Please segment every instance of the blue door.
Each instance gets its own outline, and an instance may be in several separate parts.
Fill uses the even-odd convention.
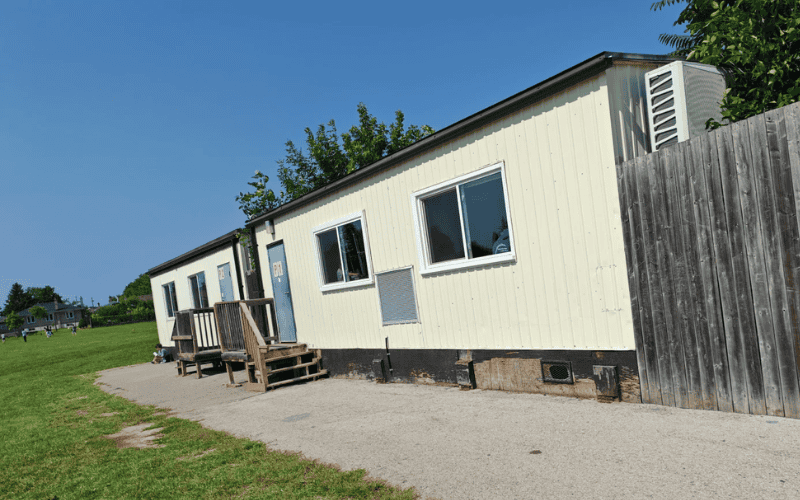
[[[233,287],[230,270],[230,264],[228,263],[218,266],[218,276],[222,301],[225,302],[235,300],[233,292]]]
[[[278,327],[278,334],[281,342],[296,342],[297,340],[290,286],[283,242],[268,247],[268,257],[270,265],[270,273],[275,304]]]

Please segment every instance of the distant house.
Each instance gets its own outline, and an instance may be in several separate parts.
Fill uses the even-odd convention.
[[[77,326],[83,315],[83,311],[84,307],[79,305],[69,305],[54,301],[52,302],[36,304],[30,308],[20,311],[17,314],[22,317],[24,322],[20,329],[25,328],[29,330],[40,330],[44,329],[48,326],[58,328]],[[36,306],[43,307],[48,313],[47,318],[36,318],[31,315],[30,309]]]

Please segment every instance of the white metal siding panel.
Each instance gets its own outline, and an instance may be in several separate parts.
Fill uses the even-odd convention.
[[[275,220],[276,236],[271,238],[260,225],[258,229],[259,250],[267,295],[271,295],[265,244],[277,239],[284,239],[299,340],[318,348],[382,348],[387,336],[392,348],[634,349],[633,334],[617,193],[612,124],[605,75],[601,75],[490,125]],[[420,276],[410,194],[500,161],[505,163],[511,222],[518,261]],[[420,323],[382,326],[378,292],[375,285],[324,293],[319,290],[318,266],[311,228],[364,209],[375,273],[413,265]]]
[[[625,62],[616,64],[607,71],[608,77],[608,91],[610,102],[610,114],[612,121],[614,156],[617,164],[648,153],[650,148],[646,107],[646,95],[644,74],[660,65],[649,63]]]
[[[232,247],[227,246],[212,253],[151,278],[151,286],[153,291],[155,311],[160,343],[166,346],[173,346],[174,344],[171,339],[174,318],[168,318],[164,298],[163,285],[174,281],[179,310],[189,309],[193,307],[193,300],[188,277],[203,271],[205,275],[208,297],[210,306],[222,300],[217,271],[218,266],[230,262],[234,297],[239,298],[239,278],[235,270]]]

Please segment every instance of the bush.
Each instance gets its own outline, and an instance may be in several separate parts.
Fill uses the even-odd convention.
[[[94,327],[117,325],[150,321],[155,321],[155,315],[154,311],[145,311],[143,312],[136,312],[128,314],[106,315],[100,315],[96,314],[92,315],[92,323]]]

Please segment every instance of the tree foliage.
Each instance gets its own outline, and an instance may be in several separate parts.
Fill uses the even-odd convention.
[[[123,297],[128,298],[132,298],[147,295],[152,295],[152,289],[149,275],[148,273],[144,273],[126,286],[122,294]]]
[[[327,125],[320,124],[314,134],[310,128],[305,128],[307,153],[296,147],[291,140],[286,143],[287,158],[278,161],[279,166],[278,175],[283,191],[281,195],[284,201],[289,201],[337,180],[354,171],[402,149],[435,132],[431,127],[411,125],[406,130],[403,111],[396,111],[394,122],[387,126],[370,114],[363,103],[359,103],[357,107],[360,122],[341,135],[341,144],[338,136],[335,121],[331,120]]]
[[[30,287],[23,289],[22,285],[18,283],[14,283],[10,290],[2,314],[7,315],[12,312],[18,312],[26,309],[38,303],[47,303],[55,301],[63,302],[62,297],[56,292],[52,286],[36,287]]]
[[[713,65],[727,71],[727,89],[722,102],[722,117],[732,122],[740,120],[796,102],[800,93],[800,5],[797,0],[685,0],[687,5],[673,25],[685,25],[686,35],[662,34],[658,40],[676,49],[672,55],[683,56],[688,60]],[[676,3],[680,0],[662,0],[651,5],[654,11]],[[709,120],[707,127],[716,128],[723,124]]]
[[[14,311],[10,311],[6,317],[6,324],[9,330],[12,331],[17,329],[22,326],[23,322],[23,318],[17,314],[18,313]]]
[[[242,210],[249,219],[259,214],[272,209],[278,206],[279,200],[272,189],[266,188],[269,181],[269,177],[256,169],[253,181],[247,183],[255,190],[252,192],[244,193],[240,192],[236,199],[239,203],[239,209]]]
[[[252,181],[247,183],[256,190],[250,193],[240,193],[236,199],[240,204],[240,209],[250,218],[333,182],[354,171],[396,152],[433,133],[433,129],[427,125],[419,126],[413,125],[406,127],[404,114],[398,110],[395,114],[395,121],[388,126],[371,115],[363,103],[357,105],[359,123],[339,136],[334,119],[318,126],[315,132],[310,128],[305,128],[305,151],[290,140],[286,142],[286,157],[278,161],[278,179],[281,186],[280,196],[266,186],[270,178],[257,170]]]
[[[25,309],[29,306],[28,301],[29,299],[20,283],[15,282],[12,286],[7,297],[3,311],[4,315],[9,316],[13,312],[17,312]]]
[[[30,287],[26,289],[26,292],[34,303],[48,303],[56,300],[61,303],[64,302],[63,298],[56,292],[52,286],[46,286],[42,287]]]
[[[44,319],[48,317],[48,313],[45,308],[37,305],[30,308],[28,313],[36,319]]]

